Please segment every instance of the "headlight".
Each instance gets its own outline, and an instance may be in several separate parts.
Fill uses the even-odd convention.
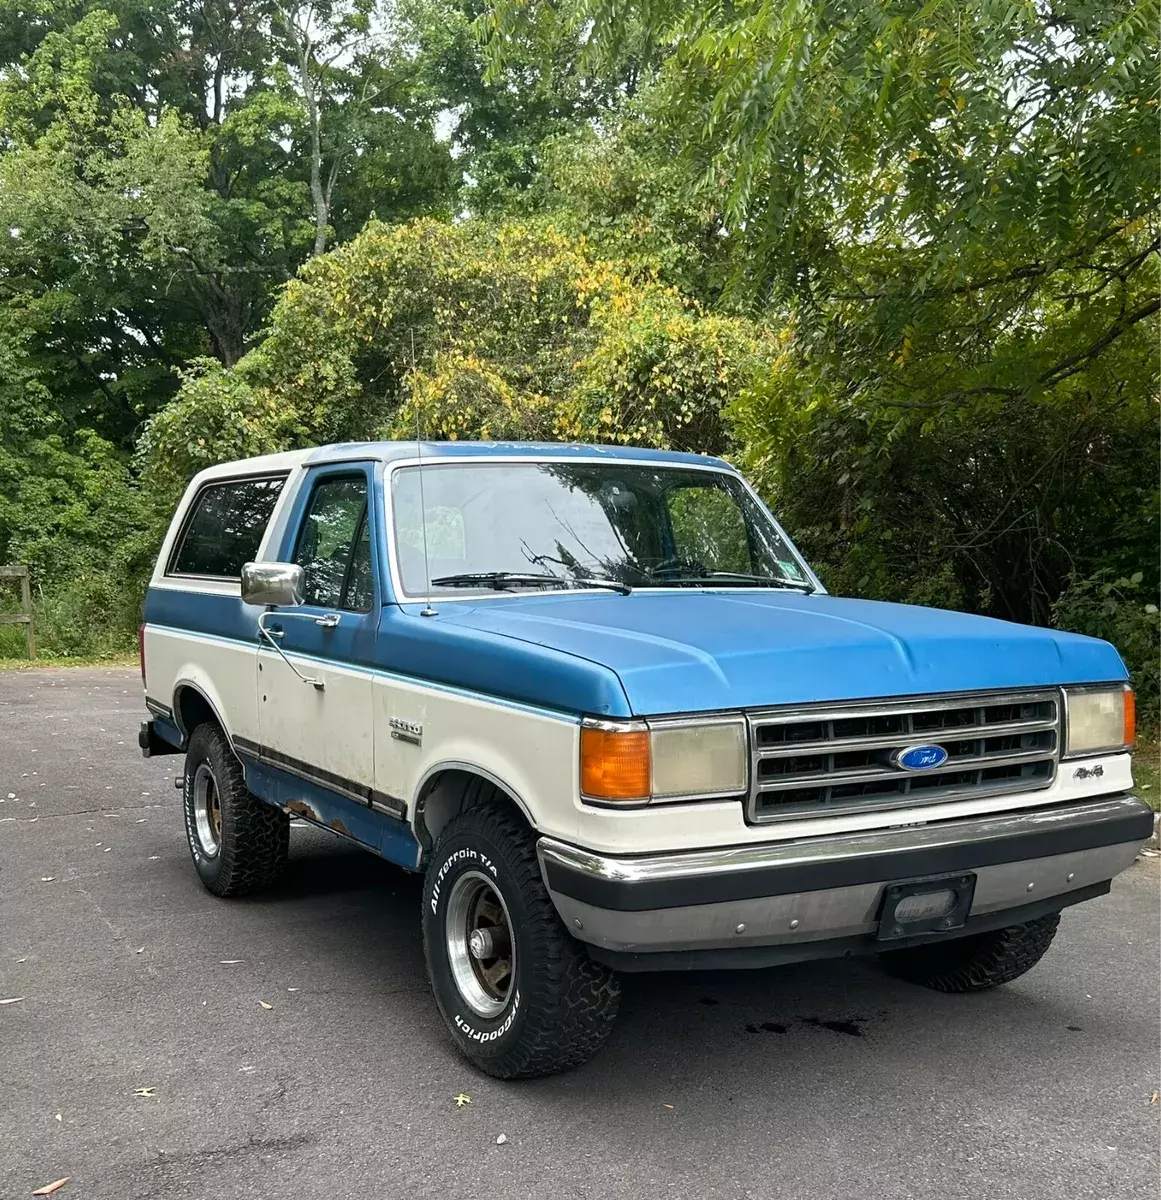
[[[1120,751],[1132,745],[1135,734],[1135,696],[1128,684],[1111,687],[1065,689],[1067,722],[1065,756],[1074,756],[1098,753],[1104,751]]]
[[[745,790],[747,770],[745,724],[739,717],[686,722],[626,722],[586,720],[581,729],[581,792],[584,800],[630,806],[656,801],[742,794]]]

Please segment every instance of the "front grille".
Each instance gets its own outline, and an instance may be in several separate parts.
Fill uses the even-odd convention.
[[[962,695],[914,701],[883,701],[749,714],[752,778],[747,817],[758,823],[808,815],[833,815],[1046,788],[1054,781],[1059,752],[1060,720],[1058,692],[1049,691]],[[911,772],[895,764],[895,756],[913,745],[940,745],[949,756],[940,767]]]

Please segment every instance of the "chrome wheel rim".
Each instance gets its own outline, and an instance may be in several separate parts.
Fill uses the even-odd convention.
[[[196,834],[201,850],[206,857],[213,858],[219,853],[221,842],[221,800],[215,777],[207,763],[201,763],[197,768],[193,783],[193,806]]]
[[[516,953],[509,914],[504,898],[491,879],[479,871],[468,871],[456,879],[449,896],[445,919],[445,940],[452,976],[460,995],[476,1014],[489,1018],[499,1015],[507,1005],[515,980]]]

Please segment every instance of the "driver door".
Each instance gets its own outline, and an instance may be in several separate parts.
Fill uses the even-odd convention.
[[[365,801],[374,782],[374,759],[372,666],[381,602],[377,580],[377,525],[373,502],[373,468],[368,464],[347,464],[314,470],[303,485],[278,558],[304,567],[304,605],[273,610],[264,625],[300,674],[323,685],[319,688],[299,678],[273,647],[263,641],[258,656],[258,699],[260,739],[266,760],[315,783]]]

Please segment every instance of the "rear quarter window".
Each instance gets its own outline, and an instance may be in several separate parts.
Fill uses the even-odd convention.
[[[210,483],[201,488],[193,502],[170,560],[167,574],[232,579],[240,578],[242,564],[255,558],[286,477],[257,477]]]

